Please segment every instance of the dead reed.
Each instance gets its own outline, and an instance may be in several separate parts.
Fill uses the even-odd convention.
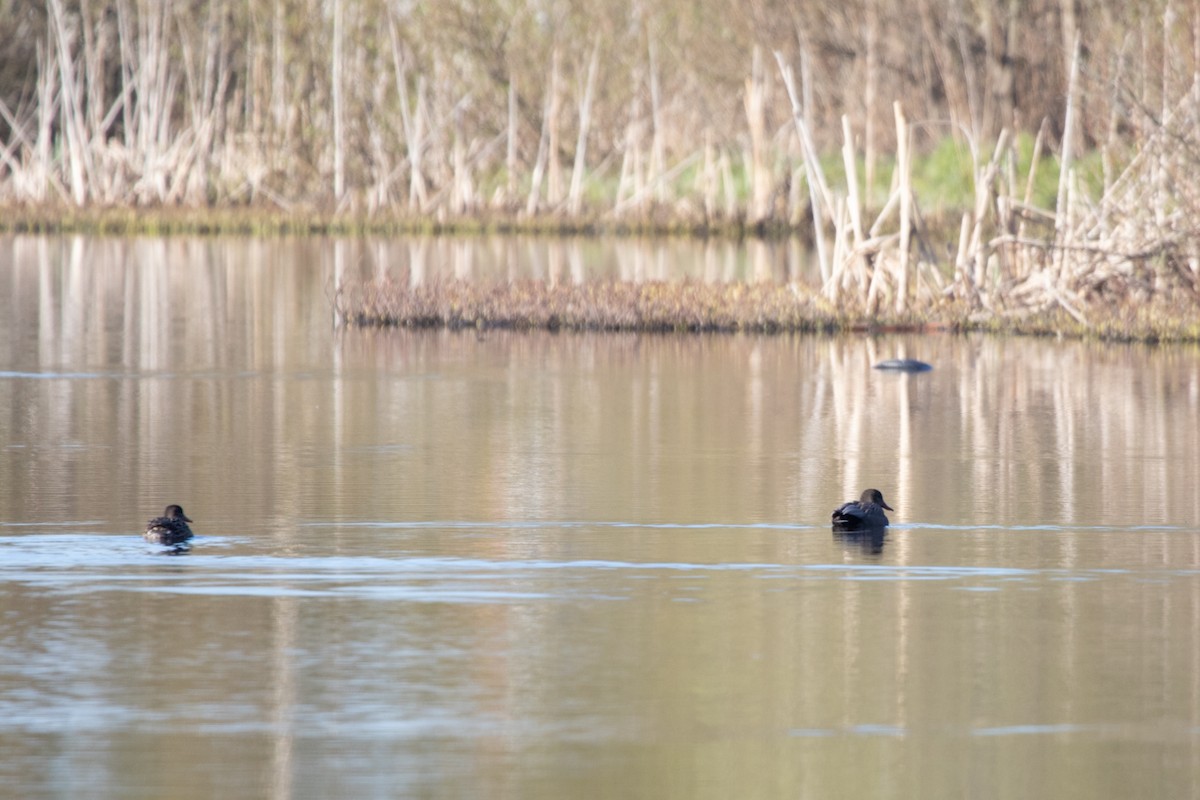
[[[1129,104],[1165,108],[1197,66],[1189,35],[1198,15],[1155,0],[1138,17],[1163,21],[1127,30],[1124,4],[1103,0],[1087,16],[1052,0],[997,11],[938,0],[914,8],[902,1],[853,3],[835,9],[814,0],[731,15],[724,0],[646,3],[623,0],[504,11],[494,3],[387,3],[374,0],[173,3],[45,0],[13,4],[0,21],[0,203],[65,207],[257,207],[290,213],[397,214],[443,222],[485,214],[645,225],[666,209],[675,225],[795,225],[829,200],[813,167],[815,154],[836,153],[844,117],[860,138],[862,205],[878,210],[882,152],[900,150],[892,105],[898,101],[923,127],[906,132],[908,152],[939,137],[981,143],[1005,129],[1037,128],[1043,118],[1063,119],[1072,37],[1083,36],[1090,54],[1078,98],[1076,147],[1113,140],[1134,145],[1155,129],[1157,114],[1128,114]],[[769,54],[777,50],[798,74],[797,86],[782,92]],[[789,133],[796,112],[806,121],[807,141]],[[1053,143],[1065,157],[1074,142]]]
[[[216,208],[214,229],[282,233],[526,228],[536,230],[805,231],[816,245],[820,286],[505,286],[345,286],[336,301],[339,315],[350,322],[640,330],[814,330],[875,325],[987,326],[1107,335],[1126,323],[1146,337],[1190,337],[1200,290],[1200,195],[1192,178],[1200,161],[1200,54],[1191,44],[1200,13],[1152,2],[1136,32],[1054,2],[1010,14],[998,28],[990,10],[951,3],[850,5],[830,20],[825,3],[807,3],[747,28],[723,10],[678,16],[673,4],[600,3],[563,13],[548,30],[532,16],[474,13],[467,23],[459,4],[395,5],[332,0],[316,15],[282,3],[85,3],[49,0],[17,6],[21,19],[0,30],[37,30],[36,42],[12,35],[0,47],[25,56],[16,89],[0,85],[0,202],[39,223],[38,209],[55,209],[64,225],[96,215],[105,231],[206,232],[177,208]],[[932,127],[972,152],[974,187],[950,252],[931,239],[913,177],[916,146]],[[1053,204],[1034,197],[1035,173],[1055,152],[1059,177]],[[1041,124],[1033,157],[1022,175],[1014,141],[1020,126]],[[1076,166],[1084,147],[1100,153],[1103,185],[1084,187]],[[689,29],[683,18],[723,18],[722,41],[708,40],[712,26]],[[1018,90],[1028,99],[1035,85],[1049,105],[1017,113]],[[879,154],[890,145],[896,154],[888,183]],[[885,82],[883,64],[907,63]],[[937,63],[937,85],[922,78]]]
[[[1068,148],[1064,154],[1056,209],[1038,209],[1029,197],[1038,159],[1020,176],[1012,137],[1003,130],[986,158],[975,163],[975,207],[963,216],[953,263],[940,262],[927,242],[912,187],[908,121],[898,103],[894,109],[898,145],[891,194],[869,226],[854,170],[857,161],[851,125],[843,121],[846,185],[837,188],[824,178],[789,65],[776,57],[794,107],[794,130],[803,150],[811,195],[811,221],[821,279],[819,286],[757,284],[625,283],[572,284],[527,282],[493,285],[452,282],[413,286],[391,279],[342,288],[335,302],[338,318],[352,325],[378,325],[664,331],[831,331],[849,329],[980,329],[1121,339],[1200,341],[1200,192],[1185,183],[1200,143],[1200,78],[1164,116],[1162,129],[1103,190],[1098,204],[1082,202]],[[1073,135],[1069,97],[1065,137]]]

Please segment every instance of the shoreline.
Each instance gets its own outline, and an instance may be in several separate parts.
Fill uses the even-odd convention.
[[[505,235],[567,237],[648,237],[739,240],[746,239],[780,240],[796,238],[811,244],[811,222],[807,217],[796,223],[777,220],[750,222],[740,218],[694,218],[665,210],[636,217],[614,217],[600,213],[574,215],[546,213],[529,216],[518,212],[487,211],[457,216],[408,214],[392,212],[362,212],[340,213],[317,209],[286,211],[258,206],[198,208],[182,207],[79,207],[0,205],[0,233],[41,234],[203,236],[298,236]]]
[[[391,280],[347,284],[331,302],[338,317],[347,327],[420,328],[711,333],[958,333],[975,332],[1145,343],[1200,343],[1200,299],[1171,291],[1140,300],[1106,298],[1067,306],[1043,302],[1040,308],[1009,300],[1003,291],[993,292],[992,308],[982,308],[959,297],[933,294],[913,299],[905,314],[892,312],[893,292],[875,300],[871,310],[855,292],[841,292],[835,304],[822,294],[822,287],[805,284],[702,283],[683,278],[678,281],[637,283],[606,280],[576,285],[516,281],[506,284],[443,282],[413,289]],[[569,221],[561,216],[484,215],[441,220],[390,214],[333,214],[316,210],[286,212],[258,207],[201,209],[179,208],[96,208],[72,210],[54,206],[0,206],[0,232],[31,235],[320,237],[325,236],[436,236],[653,237],[727,241],[811,239],[811,226],[778,224],[750,226],[739,220],[709,223],[659,217],[640,221]],[[926,239],[942,241],[927,229]]]

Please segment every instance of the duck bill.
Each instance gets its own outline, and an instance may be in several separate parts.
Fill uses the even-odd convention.
[[[883,508],[890,511],[894,511],[894,509],[885,502],[881,502],[880,504],[882,508]]]

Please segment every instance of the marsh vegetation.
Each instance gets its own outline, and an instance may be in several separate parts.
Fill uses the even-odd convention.
[[[1113,0],[969,7],[943,0],[912,5],[884,0],[846,4],[641,3],[489,2],[388,3],[377,0],[22,2],[0,1],[0,195],[10,227],[75,226],[114,229],[280,231],[520,228],[547,231],[671,231],[765,235],[800,232],[816,248],[820,284],[787,289],[801,306],[822,301],[840,317],[1024,325],[1049,318],[1091,332],[1128,319],[1161,321],[1191,314],[1200,298],[1197,195],[1188,178],[1197,169],[1197,46],[1200,18],[1157,0],[1135,12]],[[724,316],[699,326],[726,327]]]

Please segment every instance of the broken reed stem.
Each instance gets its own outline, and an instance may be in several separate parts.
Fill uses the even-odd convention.
[[[775,51],[774,55],[782,75],[792,108],[792,118],[801,142],[812,211],[814,241],[822,280],[826,287],[826,295],[835,302],[839,293],[838,281],[833,280],[833,271],[826,249],[822,207],[828,197],[828,191],[823,191],[824,183],[823,176],[802,111],[791,67],[786,62],[781,52]]]

